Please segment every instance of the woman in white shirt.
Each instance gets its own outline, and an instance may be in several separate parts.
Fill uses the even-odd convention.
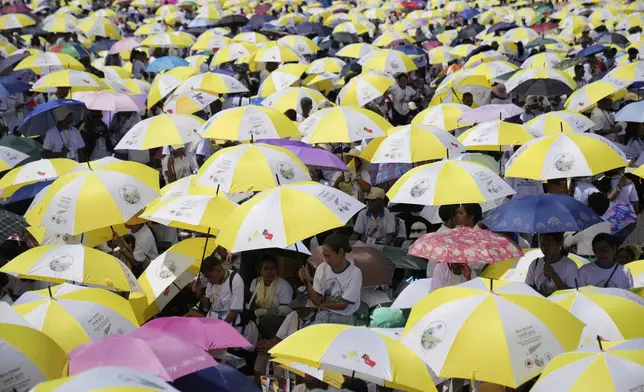
[[[259,270],[260,276],[252,281],[250,287],[252,294],[252,306],[256,308],[255,313],[256,317],[262,317],[268,314],[278,314],[285,317],[291,310],[289,306],[293,296],[293,290],[290,284],[278,275],[277,259],[271,255],[265,255],[261,261]]]
[[[525,282],[528,285],[544,296],[548,296],[557,290],[563,290],[575,287],[578,269],[576,264],[569,258],[563,248],[563,233],[548,233],[541,235],[540,246],[544,256],[533,261],[529,267]]]
[[[633,278],[629,269],[624,266],[617,263],[615,259],[618,243],[617,237],[606,233],[596,235],[592,242],[593,250],[597,259],[596,263],[590,263],[583,266],[579,269],[579,286],[611,287],[616,288],[628,289],[633,287]]]

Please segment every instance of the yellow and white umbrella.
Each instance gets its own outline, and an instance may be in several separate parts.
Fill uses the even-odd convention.
[[[216,95],[200,91],[191,91],[172,95],[166,101],[163,107],[164,113],[171,114],[190,115],[202,110],[213,102],[220,98]]]
[[[134,125],[121,139],[114,149],[135,150],[143,150],[170,145],[176,145],[197,142],[203,140],[196,131],[206,122],[197,116],[174,114],[161,114],[141,121]]]
[[[428,58],[430,64],[435,65],[440,64],[447,63],[457,58],[457,57],[453,52],[451,47],[445,46],[438,46],[427,51]]]
[[[529,42],[538,38],[539,38],[539,34],[531,28],[527,27],[518,27],[507,31],[503,36],[503,40],[514,42],[521,41],[525,46]]]
[[[302,87],[292,87],[273,93],[262,101],[262,105],[275,109],[283,113],[290,109],[295,109],[298,113],[302,113],[301,104],[302,98],[309,98],[312,103],[311,113],[318,110],[320,104],[327,101],[326,97],[316,90]]]
[[[67,174],[59,178],[48,187],[42,198],[42,207],[38,214],[38,219],[34,225],[46,227],[56,232],[74,235],[109,226],[125,223],[158,196],[159,187],[158,182],[158,172],[144,165],[132,162],[119,162],[112,165],[106,165],[102,168],[93,165],[91,170],[85,170]],[[95,209],[98,204],[101,209]]]
[[[578,289],[556,291],[548,299],[558,304],[571,313],[586,325],[582,337],[582,343],[587,343],[596,340],[598,336],[605,340],[614,341],[644,337],[644,331],[637,326],[644,321],[644,299],[637,295],[625,289],[596,287],[589,286]]]
[[[42,52],[27,57],[18,63],[14,69],[15,70],[29,69],[40,75],[46,74],[67,69],[84,70],[86,67],[73,57],[63,53]]]
[[[301,140],[309,144],[326,143],[349,143],[387,135],[385,131],[392,127],[388,121],[379,115],[367,109],[349,106],[336,107],[319,110],[311,115],[300,124],[298,128],[303,136]]]
[[[484,52],[478,53],[470,57],[464,65],[463,68],[466,70],[470,70],[481,64],[488,62],[499,61],[506,61],[509,59],[504,54],[493,50],[485,51]]]
[[[340,57],[352,58],[359,59],[371,54],[378,50],[371,45],[366,43],[354,43],[343,47],[337,52],[336,52],[335,56]]]
[[[53,339],[67,352],[89,341],[101,339],[108,336],[126,334],[135,330],[139,325],[128,301],[116,294],[99,288],[89,288],[66,283],[45,290],[31,291],[25,293],[14,303],[13,307],[18,314],[22,315],[27,322]]]
[[[462,58],[467,57],[475,48],[476,50],[476,46],[472,44],[459,44],[461,45],[457,45],[452,49],[452,53],[458,58]]]
[[[544,52],[532,56],[527,59],[521,64],[521,68],[525,69],[532,68],[551,68],[556,64],[564,60],[565,56],[561,54],[552,52]]]
[[[515,65],[506,61],[499,60],[497,61],[485,62],[471,69],[471,75],[484,75],[489,81],[497,77],[514,71],[519,68]]]
[[[351,79],[339,92],[337,98],[337,104],[345,106],[357,106],[362,107],[374,100],[383,96],[394,83],[394,79],[387,74],[376,72],[367,72]]]
[[[617,168],[627,166],[627,162],[624,154],[619,148],[602,136],[589,133],[565,133],[541,137],[528,142],[515,152],[506,165],[506,177],[514,177],[538,180],[578,177],[588,177]]]
[[[290,35],[281,38],[276,41],[280,44],[286,46],[294,50],[297,54],[302,55],[312,55],[318,52],[320,49],[311,39],[305,36],[297,35]]]
[[[145,372],[126,367],[104,366],[100,366],[72,376],[40,383],[31,392],[52,392],[69,391],[78,388],[85,388],[89,385],[100,385],[100,390],[119,390],[121,391],[134,390],[138,392],[152,392],[161,390],[171,392],[177,391],[175,389],[160,378]]]
[[[299,362],[292,360],[276,357],[274,357],[270,360],[284,369],[301,377],[305,377],[307,375],[317,379],[327,384],[333,388],[340,389],[345,380],[343,375],[339,373],[326,371],[313,366],[303,364]]]
[[[436,388],[429,370],[410,350],[395,339],[368,328],[333,324],[322,324],[301,329],[277,344],[268,352],[279,360],[292,360],[327,371],[341,373],[348,377],[354,377],[394,389],[409,391],[435,392]],[[304,342],[309,342],[306,350],[300,350]]]
[[[152,306],[160,312],[185,286],[193,281],[199,273],[202,255],[205,254],[209,255],[213,253],[217,246],[214,240],[209,241],[205,238],[190,238],[179,242],[153,260],[138,279],[141,288],[146,298],[148,306]]]
[[[603,80],[607,81],[612,82],[617,85],[621,85],[625,82],[631,84],[637,82],[644,82],[644,60],[635,62],[620,66],[615,68],[608,73],[604,76]]]
[[[462,104],[463,95],[466,93],[472,94],[474,102],[472,106],[474,108],[487,104],[491,90],[491,85],[487,78],[483,75],[474,75],[469,72],[457,73],[448,76],[449,80],[444,80],[436,91],[429,105],[436,105],[446,103],[455,103]]]
[[[517,259],[513,259],[492,264],[487,266],[483,272],[479,276],[485,278],[525,283],[529,268],[533,261],[544,256],[542,251],[538,248],[534,249],[523,249],[524,254],[525,255]],[[589,263],[590,261],[580,256],[570,253],[566,256],[569,258],[580,268],[584,265]]]
[[[302,181],[307,181],[311,179],[308,169],[297,156],[285,148],[266,144],[244,144],[218,151],[207,160],[198,171],[196,185],[208,186],[214,188],[219,188],[224,192],[233,194],[242,192],[261,191],[281,185]]]
[[[0,146],[0,173],[11,169],[25,160],[29,158],[29,155],[17,150],[10,147]]]
[[[237,204],[229,200],[223,192],[214,196],[206,195],[188,195],[175,197],[156,202],[152,206],[148,206],[141,217],[161,224],[170,227],[210,234],[211,232],[216,233],[229,215],[233,211],[237,208]]]
[[[211,66],[216,66],[224,63],[229,62],[235,61],[242,58],[248,58],[252,56],[258,49],[255,45],[250,43],[244,42],[233,42],[226,46],[225,46],[216,52],[211,63]]]
[[[217,73],[208,72],[192,76],[185,80],[176,91],[176,93],[180,93],[194,91],[194,90],[207,92],[213,94],[222,94],[241,93],[248,92],[248,89],[238,80],[231,76]]]
[[[0,356],[3,369],[11,373],[3,373],[3,389],[10,391],[26,391],[43,381],[59,379],[67,374],[69,358],[63,349],[48,336],[30,326],[7,322],[3,320],[0,324]],[[3,309],[3,317],[8,311]]]
[[[73,15],[69,14],[64,14],[53,14],[45,19],[42,24],[42,29],[49,32],[54,33],[72,33],[78,30],[78,21]]]
[[[138,36],[152,35],[157,34],[161,34],[167,32],[168,28],[162,23],[149,23],[143,25],[139,27],[134,31],[133,35]]]
[[[465,105],[454,103],[446,103],[432,106],[431,106],[417,114],[412,120],[411,124],[427,125],[450,131],[469,125],[458,121],[461,116],[471,109],[471,108]]]
[[[372,163],[414,163],[446,158],[465,152],[465,148],[453,135],[442,129],[424,125],[407,125],[389,129],[387,137],[375,138],[369,142],[362,152],[360,157]]]
[[[88,91],[93,90],[108,89],[109,87],[106,83],[96,76],[87,72],[75,70],[61,70],[43,76],[34,83],[31,90],[42,92],[52,88],[63,87],[70,87],[74,89],[74,91]]]
[[[97,36],[115,39],[121,39],[118,29],[114,23],[109,19],[96,16],[91,16],[81,21],[79,25],[78,24],[78,29],[84,33],[87,37]]]
[[[380,48],[384,48],[389,46],[397,42],[405,42],[411,44],[415,43],[415,40],[405,33],[401,32],[390,31],[383,34],[379,36],[373,42],[373,46]]]
[[[203,138],[230,140],[253,140],[282,138],[296,136],[300,134],[291,120],[279,111],[268,107],[251,105],[247,106],[223,110],[212,117],[203,125],[199,132]]]
[[[582,133],[590,129],[596,125],[587,117],[577,112],[566,110],[562,110],[560,111],[554,111],[540,115],[525,123],[525,125],[535,130],[539,131],[541,135],[549,135],[570,132],[577,132]]]
[[[133,78],[133,74],[124,67],[118,66],[105,66],[100,69],[104,74],[105,80],[110,80],[122,82],[125,79]]]
[[[214,51],[225,47],[232,43],[231,39],[222,35],[213,35],[209,37],[205,36],[197,40],[191,49],[194,51],[198,51],[209,50]]]
[[[319,74],[327,72],[334,73],[339,73],[343,70],[341,69],[347,64],[340,59],[333,57],[327,57],[314,60],[308,67],[306,71],[307,74]]]
[[[364,67],[362,68],[383,72],[394,75],[401,73],[408,73],[418,69],[413,60],[413,59],[400,51],[394,50],[382,50],[373,53],[358,62]]]
[[[56,178],[71,171],[78,166],[78,162],[64,158],[55,158],[53,159],[43,159],[31,162],[15,168],[9,172],[0,179],[0,189],[5,191],[3,193],[4,198],[8,196],[8,190],[12,193],[20,187],[42,181],[48,181]]]
[[[346,21],[336,26],[333,30],[333,34],[344,32],[353,34],[360,35],[368,33],[370,30],[366,23],[360,23],[356,22]]]
[[[55,283],[74,282],[128,292],[135,291],[140,291],[136,279],[129,269],[118,259],[101,251],[79,245],[43,245],[29,250],[16,257],[0,269],[1,272],[18,274],[22,278],[38,280]]]
[[[217,242],[221,246],[232,252],[238,252],[255,249],[276,248],[285,248],[295,243],[318,233],[342,226],[365,206],[359,201],[339,190],[313,182],[300,182],[281,186],[262,192],[243,204],[232,213],[220,231]]]
[[[302,79],[300,79],[302,75],[307,69],[308,65],[304,64],[287,64],[278,68],[269,74],[268,76],[260,86],[258,94],[261,97],[267,97],[276,92],[285,89],[295,84]]]
[[[198,73],[198,70],[192,67],[178,67],[164,73],[158,74],[153,81],[149,93],[147,103],[148,108],[151,108],[181,85],[181,83],[190,77]]]
[[[296,52],[292,49],[286,46],[278,44],[271,45],[267,45],[259,49],[252,57],[252,61],[260,63],[268,62],[283,63],[295,62],[296,63],[300,61],[300,58]]]
[[[458,140],[469,149],[476,150],[483,150],[500,151],[502,146],[509,146],[522,145],[531,140],[535,137],[532,130],[522,125],[496,120],[478,124],[462,133],[459,137]]]
[[[130,94],[137,95],[146,95],[150,92],[151,88],[151,84],[146,81],[138,79],[130,78],[123,80],[123,85],[129,90]]]
[[[565,103],[565,108],[570,111],[581,112],[585,111],[593,107],[600,100],[613,94],[626,87],[630,83],[617,80],[619,79],[611,79],[609,80],[601,80],[590,83],[573,92],[568,98]]]
[[[630,271],[633,277],[634,287],[644,287],[644,261],[640,260],[626,264],[626,266]]]
[[[523,95],[549,95],[566,94],[576,89],[576,84],[572,77],[561,71],[549,68],[529,68],[531,69],[521,70],[514,74],[505,83],[508,92],[512,92]]]
[[[644,368],[644,339],[635,339],[631,340],[612,342],[596,341],[571,352],[561,354],[554,358],[545,368],[536,384],[532,387],[531,392],[545,392],[555,390],[565,392],[579,392],[595,390],[608,391],[627,391],[636,390],[642,385]]]
[[[26,27],[35,25],[36,21],[28,15],[24,14],[11,13],[0,16],[0,30],[9,30],[20,29]]]
[[[244,32],[236,35],[233,39],[234,42],[245,42],[255,44],[257,44],[270,41],[265,35],[259,33],[253,32]]]
[[[166,33],[159,33],[150,35],[142,41],[140,45],[145,47],[158,48],[186,48],[190,47],[195,43],[188,39],[183,35],[172,33],[164,32]]]
[[[194,67],[195,68],[200,69],[202,64],[204,64],[208,61],[209,57],[209,56],[202,54],[196,54],[198,55],[194,55],[186,57],[185,60],[188,62],[190,67]]]
[[[515,388],[540,374],[545,365],[556,356],[576,348],[584,325],[571,314],[541,296],[525,284],[477,278],[457,286],[446,287],[429,294],[413,307],[400,341],[410,348],[435,372],[438,377],[467,379],[494,383]],[[483,326],[489,328],[484,332],[485,338],[480,339]]]
[[[438,206],[447,204],[484,203],[515,194],[514,190],[500,177],[487,167],[476,163],[466,161],[445,160],[420,166],[409,171],[396,181],[386,194],[392,202],[421,205],[431,205]],[[459,188],[458,193],[452,191]]]

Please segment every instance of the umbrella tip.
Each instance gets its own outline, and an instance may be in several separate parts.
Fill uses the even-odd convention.
[[[602,352],[604,351],[603,348],[602,342],[603,340],[601,336],[597,335],[597,340],[599,347]]]

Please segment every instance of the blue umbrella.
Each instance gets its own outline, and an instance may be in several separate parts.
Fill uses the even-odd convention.
[[[413,56],[413,60],[415,64],[418,68],[422,68],[427,66],[427,56],[425,52],[419,47],[415,45],[399,45],[392,48],[395,50],[400,51],[410,56]]]
[[[271,15],[256,15],[252,17],[251,17],[247,25],[246,24],[246,28],[250,28],[251,30],[256,29],[261,29],[264,24],[276,20],[276,17]]]
[[[14,203],[22,201],[33,198],[43,189],[53,183],[53,180],[49,181],[43,181],[30,184],[20,188],[15,192],[7,199],[2,202],[3,205]],[[34,160],[29,159],[20,164]]]
[[[27,115],[17,129],[20,133],[26,136],[34,136],[38,135],[44,137],[49,129],[57,127],[57,123],[53,111],[58,108],[65,107],[71,111],[74,117],[74,122],[80,122],[84,117],[86,110],[85,103],[71,99],[63,99],[61,100],[51,101],[37,106],[29,115]]]
[[[608,47],[601,45],[593,45],[584,49],[577,53],[576,57],[585,57],[594,55],[602,52],[606,50]]]
[[[147,72],[157,73],[171,69],[181,66],[189,66],[189,62],[181,57],[177,56],[165,56],[157,59],[150,63],[146,69]]]
[[[10,70],[12,70],[14,66],[25,58],[29,56],[29,53],[24,52],[26,53],[22,53],[10,56],[1,60],[0,61],[0,74],[3,74]]]
[[[473,8],[475,9],[469,9],[465,10],[459,14],[462,17],[467,20],[474,18],[475,16],[480,14],[481,12],[480,10]]]
[[[509,30],[517,27],[516,23],[501,22],[491,26],[487,32],[487,33],[491,33],[499,31]]]
[[[116,40],[104,40],[93,43],[90,47],[89,50],[91,53],[95,53],[103,51],[109,51],[113,44],[117,42]]]
[[[550,233],[576,231],[580,231],[603,221],[601,217],[588,207],[570,196],[545,194],[537,196],[525,196],[505,203],[490,212],[483,222],[490,230],[498,232],[529,233]]]
[[[208,27],[214,25],[214,21],[212,20],[207,19],[203,18],[196,18],[192,20],[188,23],[188,28],[193,28]]]
[[[17,79],[14,75],[4,77],[0,77],[0,97],[8,97],[18,93],[20,93],[28,90],[32,87],[26,82]]]
[[[319,23],[305,22],[306,23],[299,24],[294,27],[296,34],[307,36],[309,35],[320,36],[318,37],[326,36],[330,34],[330,30],[323,25]]]
[[[226,381],[229,387],[231,392],[262,392],[254,383],[251,379],[231,366],[221,364],[215,368],[219,371]]]
[[[262,391],[253,383],[253,381],[237,370],[227,365],[220,364],[219,366],[207,368],[187,375],[179,378],[173,381],[172,385],[179,390],[185,392],[200,391],[221,392],[258,392]]]

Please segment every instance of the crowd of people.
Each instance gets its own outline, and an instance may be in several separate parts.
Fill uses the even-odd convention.
[[[506,123],[526,124],[546,114],[572,110],[566,103],[571,96],[597,82],[606,82],[612,71],[627,64],[637,64],[636,79],[591,102],[592,109],[580,113],[594,124],[585,132],[601,136],[628,159],[628,167],[611,168],[588,177],[538,179],[504,177],[515,194],[489,204],[463,203],[428,207],[390,202],[387,191],[408,171],[431,161],[372,164],[363,153],[371,140],[320,143],[315,146],[338,159],[344,168],[309,166],[311,179],[342,192],[367,205],[344,225],[306,238],[301,243],[320,263],[303,262],[304,254],[281,249],[262,249],[234,254],[220,246],[210,255],[204,255],[198,275],[157,316],[189,316],[217,318],[236,327],[253,345],[253,349],[228,350],[245,363],[242,370],[260,386],[264,377],[283,377],[283,370],[270,361],[270,350],[297,331],[313,324],[339,324],[403,329],[409,312],[389,307],[398,295],[415,279],[431,278],[431,292],[484,276],[488,265],[428,261],[425,271],[397,268],[387,285],[365,287],[362,270],[346,256],[357,246],[396,248],[404,254],[422,236],[463,228],[491,230],[482,222],[493,208],[511,200],[540,195],[567,195],[592,210],[602,221],[582,230],[542,233],[501,233],[520,249],[539,248],[544,255],[531,261],[524,282],[546,298],[557,291],[588,286],[630,289],[637,285],[627,265],[640,259],[644,238],[640,199],[644,190],[640,177],[632,173],[644,160],[644,121],[619,121],[614,113],[639,101],[644,67],[639,50],[644,18],[640,2],[622,4],[640,21],[616,31],[617,20],[585,18],[611,4],[596,2],[562,4],[538,3],[544,10],[532,16],[537,4],[514,4],[501,0],[497,8],[511,11],[490,15],[492,2],[460,3],[463,8],[441,12],[439,17],[424,16],[425,8],[447,9],[444,3],[349,1],[325,17],[339,15],[337,24],[326,24],[321,13],[333,6],[325,1],[307,4],[300,1],[254,4],[242,1],[234,13],[246,13],[248,24],[237,22],[214,27],[226,40],[244,32],[275,40],[295,34],[304,35],[317,49],[312,53],[298,53],[301,65],[320,59],[343,59],[337,70],[314,74],[299,73],[286,87],[312,87],[325,97],[315,102],[309,95],[298,99],[282,114],[299,125],[321,110],[341,103],[342,88],[369,71],[361,58],[341,57],[343,48],[353,44],[374,44],[379,38],[393,33],[396,39],[382,47],[409,54],[414,70],[380,73],[390,79],[390,86],[362,105],[387,120],[394,128],[413,124],[437,126],[438,120],[421,124],[424,110],[438,105],[457,104],[462,112],[506,105],[519,111],[501,119]],[[47,32],[45,21],[63,14],[84,17],[97,10],[114,10],[110,20],[120,37],[138,36],[137,29],[148,23],[155,32],[207,33],[215,24],[199,26],[201,4],[182,2],[162,14],[154,2],[75,1],[71,3],[39,1],[29,15],[39,23],[27,37],[17,29],[1,30],[2,42],[15,48],[0,61],[1,79],[14,78],[29,85],[49,73],[34,68],[35,72],[14,70],[16,56],[27,57],[65,45],[91,48],[76,56],[86,72],[109,81],[112,67],[126,69],[130,77],[158,87],[159,79],[176,66],[157,73],[149,66],[171,56],[189,60],[194,74],[216,73],[235,77],[249,92],[223,94],[193,110],[193,115],[205,120],[236,107],[261,104],[269,98],[260,92],[283,65],[281,61],[254,63],[241,59],[216,64],[215,58],[226,45],[197,52],[185,46],[137,46],[127,52],[107,53],[114,41],[95,51],[90,49],[114,37],[86,34],[73,28],[65,32]],[[142,150],[116,148],[120,141],[143,120],[167,113],[171,93],[150,105],[151,92],[129,95],[144,102],[139,111],[84,110],[81,116],[64,102],[80,91],[72,86],[61,86],[45,91],[26,89],[0,96],[0,117],[4,139],[23,135],[22,125],[41,105],[60,102],[51,113],[55,126],[27,137],[41,145],[41,159],[67,158],[81,163],[112,157],[149,166],[157,171],[161,188],[198,174],[211,155],[249,141],[206,139]],[[137,278],[167,249],[186,238],[206,235],[144,219],[141,211],[126,222],[127,233],[113,232],[113,238],[95,247],[119,258]],[[571,87],[567,93],[519,94],[509,88],[513,77],[533,56],[556,56],[557,62],[540,66],[568,75]],[[82,243],[83,236],[47,234],[38,240],[26,229],[1,240],[0,266],[37,245]],[[27,291],[47,288],[51,283],[0,273],[1,301],[11,304]],[[486,167],[503,177],[520,145],[515,143],[491,150],[472,148]],[[454,79],[472,77],[472,67],[493,64],[511,69],[465,88],[453,83]],[[322,381],[306,375],[293,391],[334,390]],[[4,209],[24,215],[35,195],[15,203],[8,197]],[[372,391],[377,387],[350,377],[341,390]],[[536,34],[531,38],[508,39],[506,32],[524,26]],[[462,56],[452,53],[439,60],[435,48],[469,48]],[[336,32],[331,29],[341,23],[350,23],[355,23],[366,30]],[[379,10],[388,3],[395,4],[380,16],[367,17],[354,10]],[[460,123],[448,130],[457,138],[473,126]],[[569,27],[561,22],[580,15],[587,22]],[[317,84],[309,81],[309,75],[325,75],[326,79]],[[568,255],[574,254],[587,260],[582,267]],[[278,22],[292,14],[296,24]],[[480,390],[494,390],[501,386],[483,385]],[[207,2],[220,11],[224,4]],[[254,195],[240,196],[240,205]],[[311,32],[298,28],[308,22]],[[408,16],[419,12],[418,20]]]

